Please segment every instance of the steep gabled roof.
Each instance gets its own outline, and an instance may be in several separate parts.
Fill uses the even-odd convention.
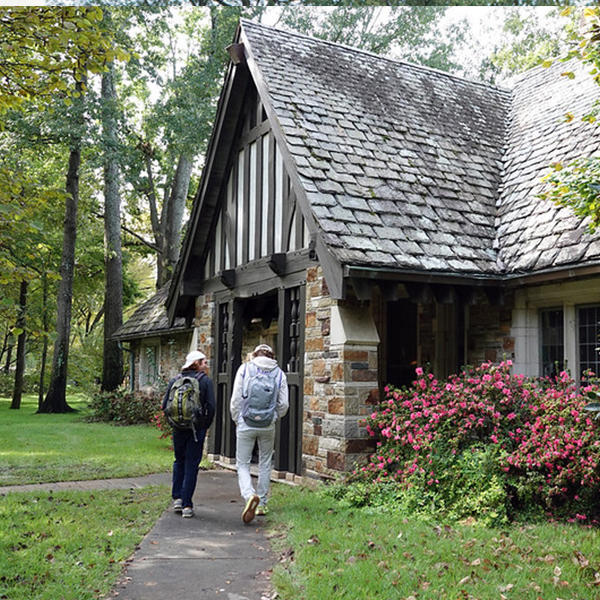
[[[250,62],[257,66],[301,181],[324,240],[342,264],[385,267],[394,269],[479,274],[492,274],[498,271],[493,248],[495,207],[502,169],[502,156],[510,93],[433,70],[392,60],[347,47],[242,21],[242,37]]]
[[[113,338],[118,340],[125,341],[147,337],[159,336],[168,333],[180,333],[189,330],[186,326],[185,319],[181,318],[177,318],[172,326],[170,326],[165,306],[170,284],[166,284],[153,296],[138,306],[130,318],[113,334]]]
[[[567,125],[563,113],[586,111],[599,90],[590,77],[580,75],[573,81],[559,76],[565,65],[526,72],[512,91],[465,80],[446,73],[381,57],[359,50],[242,20],[235,39],[240,66],[231,64],[224,85],[206,163],[181,257],[168,298],[170,319],[187,312],[198,290],[187,278],[207,251],[217,204],[246,84],[252,78],[268,117],[334,298],[343,296],[342,278],[364,271],[402,276],[451,277],[495,283],[513,276],[600,264],[599,243],[586,232],[585,223],[566,210],[538,199],[541,178],[550,163],[598,150],[600,138],[596,129],[577,119]]]
[[[578,157],[591,155],[600,148],[600,138],[597,125],[582,121],[581,117],[589,112],[595,100],[600,99],[600,89],[588,72],[589,68],[576,61],[572,61],[567,65],[558,61],[550,68],[539,67],[524,73],[516,84],[513,93],[504,164],[504,173],[496,223],[499,264],[505,274],[525,273],[597,262],[600,255],[598,238],[589,234],[585,222],[573,214],[572,210],[537,198],[544,186],[542,179],[553,162],[567,163]],[[560,74],[572,70],[576,72],[575,80]],[[567,113],[572,113],[572,121],[566,118]]]

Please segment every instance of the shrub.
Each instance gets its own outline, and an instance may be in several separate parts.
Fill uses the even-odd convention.
[[[137,394],[122,387],[110,392],[100,390],[93,395],[90,404],[93,413],[91,420],[115,422],[124,425],[151,423],[155,414],[160,401],[155,395],[147,395]]]
[[[518,513],[547,510],[558,516],[572,515],[581,520],[599,517],[600,451],[597,426],[582,408],[588,401],[586,396],[599,388],[596,382],[586,382],[579,391],[574,381],[564,371],[556,381],[527,379],[510,373],[511,362],[507,361],[495,366],[488,362],[441,381],[419,369],[411,387],[403,390],[387,387],[385,401],[365,420],[368,433],[378,439],[377,450],[363,467],[354,473],[354,483],[390,484],[395,491],[395,502],[414,511],[443,514],[451,518],[474,516],[488,523],[502,523]],[[373,498],[358,494],[362,502],[373,503]]]
[[[0,372],[0,397],[12,397],[14,387],[15,375],[13,370],[8,373]],[[35,372],[30,373],[25,373],[23,383],[23,393],[37,393],[39,388],[39,373]]]
[[[159,439],[165,439],[170,437],[172,433],[172,427],[161,409],[152,416],[151,423],[154,426],[159,430]]]

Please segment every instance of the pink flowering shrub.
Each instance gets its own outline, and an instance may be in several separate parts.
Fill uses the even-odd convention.
[[[416,370],[417,377],[410,388],[403,390],[387,387],[385,401],[365,420],[368,433],[378,439],[376,451],[365,465],[355,472],[355,478],[386,487],[393,486],[399,498],[408,494],[422,506],[429,506],[458,518],[473,515],[491,522],[505,521],[518,513],[542,509],[557,514],[577,514],[581,520],[595,518],[600,512],[600,439],[596,423],[583,408],[590,400],[585,396],[599,389],[597,383],[588,383],[579,390],[568,374],[563,372],[555,382],[528,379],[510,372],[511,361],[496,365],[486,363],[441,382],[421,369]]]

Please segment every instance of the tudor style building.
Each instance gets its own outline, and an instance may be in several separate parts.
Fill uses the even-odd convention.
[[[259,340],[271,343],[288,375],[291,410],[279,428],[275,468],[282,474],[326,477],[347,469],[370,448],[360,421],[371,409],[385,383],[410,384],[416,366],[428,364],[442,378],[463,365],[511,357],[516,371],[531,375],[550,373],[556,360],[576,371],[599,365],[596,348],[600,317],[600,244],[568,210],[538,199],[549,164],[597,151],[600,140],[594,127],[576,118],[567,123],[565,113],[584,114],[598,95],[598,87],[581,71],[573,81],[559,75],[564,65],[529,71],[508,91],[297,34],[277,30],[243,20],[229,51],[232,59],[223,88],[205,166],[180,259],[166,302],[170,321],[181,317],[195,327],[195,341],[209,356],[218,404],[217,419],[209,441],[210,454],[228,461],[234,456],[234,426],[229,417],[228,402],[235,369]]]

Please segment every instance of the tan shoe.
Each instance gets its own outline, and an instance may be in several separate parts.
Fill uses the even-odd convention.
[[[257,495],[252,495],[248,500],[242,513],[242,521],[246,524],[250,523],[255,517],[255,512],[260,500]]]
[[[268,514],[268,509],[266,505],[259,505],[256,510],[256,516],[264,516]]]

